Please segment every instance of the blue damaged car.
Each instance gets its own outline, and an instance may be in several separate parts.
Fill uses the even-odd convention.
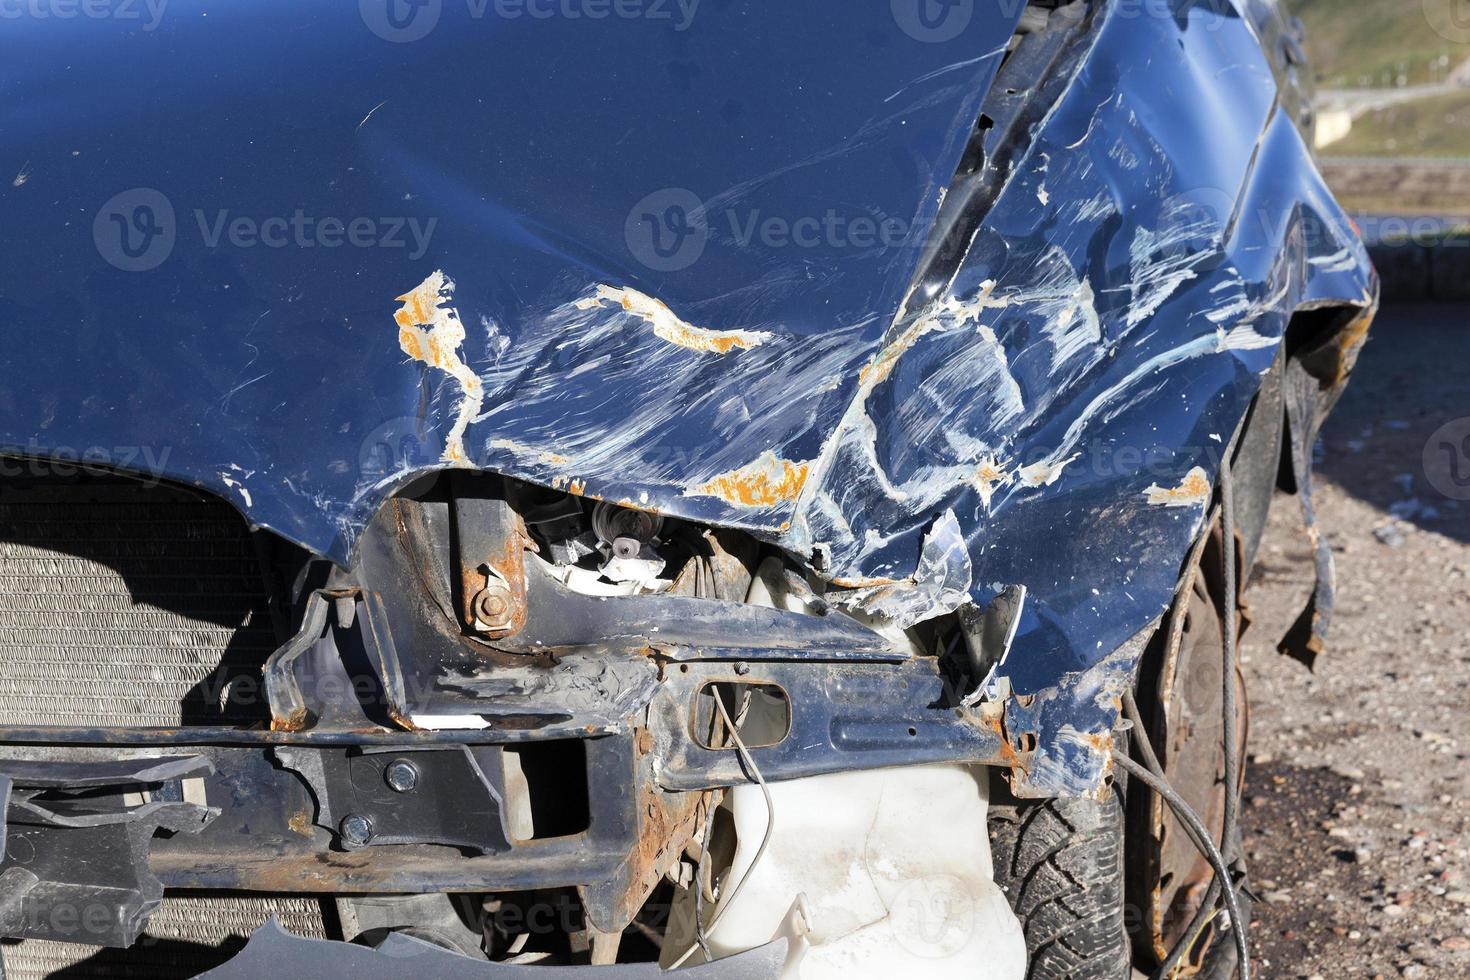
[[[1332,562],[1311,510],[1311,447],[1364,342],[1379,288],[1357,232],[1319,176],[1300,28],[1273,0],[358,0],[0,0],[0,930],[5,976],[193,977],[872,977],[1127,980],[1135,971],[1249,977],[1249,883],[1238,831],[1248,705],[1236,657],[1246,582],[1272,501],[1297,508],[1318,546],[1317,588],[1280,650],[1309,663],[1322,651],[1332,613]]]

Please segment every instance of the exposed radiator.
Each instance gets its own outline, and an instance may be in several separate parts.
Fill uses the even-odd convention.
[[[0,724],[164,726],[218,722],[224,683],[244,673],[259,677],[259,667],[275,646],[259,563],[243,521],[228,505],[168,488],[93,481],[84,483],[0,481]]]
[[[231,678],[258,676],[275,643],[259,561],[243,521],[228,505],[180,490],[98,478],[62,480],[27,478],[0,478],[0,723],[25,725],[170,726],[241,720],[243,708],[221,712],[221,695]],[[229,958],[256,927],[275,914],[292,933],[320,938],[325,932],[321,903],[312,897],[168,896],[143,936],[129,951],[32,940],[1,945],[6,980],[42,980],[49,977],[156,980],[191,977]]]
[[[308,898],[170,896],[150,919],[146,933],[128,951],[36,940],[3,945],[4,980],[139,980],[186,980],[225,961],[241,948],[251,932],[274,914],[292,934],[318,938],[325,937],[320,901]]]

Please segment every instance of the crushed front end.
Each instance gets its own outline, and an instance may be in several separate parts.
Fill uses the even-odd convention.
[[[179,0],[156,30],[29,20],[5,27],[0,162],[22,175],[0,190],[0,314],[26,343],[0,347],[0,577],[0,788],[6,795],[0,917],[8,975],[40,977],[80,962],[165,976],[395,975],[517,977],[559,964],[620,976],[966,976],[982,958],[999,978],[1025,976],[1028,943],[993,863],[986,814],[1035,800],[1112,800],[1122,704],[1158,660],[1203,557],[1222,551],[1223,471],[1242,474],[1230,500],[1247,566],[1274,486],[1299,493],[1310,525],[1310,445],[1362,345],[1378,288],[1360,241],[1316,173],[1274,3],[1180,2],[1143,18],[1128,4],[1039,2],[968,18],[953,34],[896,2],[860,12],[723,3],[685,24],[478,15],[447,3],[424,31],[322,1],[244,11]],[[413,251],[301,239],[325,219],[424,230]],[[1320,547],[1318,590],[1286,649],[1314,657],[1331,616],[1331,553]],[[815,202],[862,201],[859,218],[903,230],[898,241],[865,244]],[[120,103],[105,80],[118,72],[147,79],[157,103]],[[1176,908],[1141,943],[1174,942]],[[271,245],[274,214],[299,236]],[[792,227],[826,235],[793,247]]]

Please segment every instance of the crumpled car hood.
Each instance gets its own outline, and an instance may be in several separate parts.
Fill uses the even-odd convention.
[[[0,39],[0,228],[0,312],[13,339],[0,356],[7,377],[32,379],[0,393],[0,446],[37,455],[81,454],[195,483],[230,499],[252,520],[342,562],[379,503],[411,474],[440,465],[472,465],[774,532],[786,524],[808,468],[769,460],[812,461],[897,310],[1018,13],[977,12],[955,36],[935,40],[888,6],[644,2],[639,18],[497,16],[501,5],[430,3],[433,23],[380,21],[336,0],[238,5],[174,0],[158,21],[9,20]]]
[[[751,531],[819,561],[831,579],[858,584],[919,583],[926,544],[948,558],[976,603],[1018,583],[1030,593],[1008,679],[1019,695],[1092,670],[1169,606],[1182,559],[1202,525],[1221,454],[1274,360],[1291,313],[1307,304],[1373,305],[1375,284],[1360,241],[1319,177],[1249,26],[1227,2],[1179,4],[1177,15],[1140,17],[1109,6],[1071,78],[935,301],[904,308],[920,253],[1016,18],[978,12],[950,39],[903,22],[904,4],[705,4],[685,30],[661,21],[485,20],[450,2],[425,38],[388,40],[326,0],[227,7],[175,0],[156,31],[126,35],[115,24],[9,23],[0,42],[0,163],[17,178],[0,184],[0,306],[10,341],[1,349],[0,450],[80,455],[199,484],[230,499],[251,519],[339,561],[392,490],[434,467],[477,465],[555,487]],[[231,245],[232,220],[368,218],[375,244]],[[1078,682],[1058,712],[1096,701],[1081,728],[1107,731],[1114,688]],[[856,235],[858,218],[897,221],[898,245]],[[174,234],[148,236],[168,204]],[[399,248],[380,240],[396,218]]]

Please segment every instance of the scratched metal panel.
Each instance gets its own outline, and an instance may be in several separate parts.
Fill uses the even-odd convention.
[[[172,896],[165,898],[136,945],[127,951],[40,940],[25,940],[0,946],[6,980],[46,980],[63,977],[73,980],[184,980],[222,963],[240,949],[252,932],[274,915],[290,934],[311,938],[327,938],[319,899],[224,896]]]
[[[392,4],[409,22],[384,20],[382,0],[272,0],[244,5],[172,0],[157,19],[7,17],[0,41],[0,322],[26,345],[0,344],[0,373],[35,381],[0,388],[0,444],[43,454],[73,447],[211,488],[266,526],[339,559],[404,471],[436,464],[464,407],[480,415],[463,451],[478,464],[552,478],[543,461],[568,458],[591,492],[678,499],[688,484],[741,466],[804,431],[789,453],[813,456],[852,376],[893,317],[1023,4],[973,12],[938,32],[901,3],[640,2],[466,3]],[[755,350],[702,354],[659,337],[656,325],[614,307],[579,308],[599,283],[658,297],[693,326],[774,336]],[[428,357],[394,323],[402,297],[439,270],[451,280],[463,335]],[[687,498],[693,509],[741,519],[719,496]],[[361,246],[335,224],[363,220]],[[482,375],[482,397],[470,399],[464,379]],[[231,231],[239,219],[264,236]]]
[[[1227,443],[1298,306],[1316,301],[1370,305],[1377,284],[1357,235],[1323,184],[1249,23],[1228,0],[1182,0],[1158,11],[1108,4],[1089,50],[970,244],[954,280],[931,304],[903,309],[916,257],[1014,18],[980,13],[947,41],[894,17],[905,4],[707,4],[689,25],[476,19],[453,3],[423,40],[391,44],[326,0],[211,9],[176,1],[155,31],[24,23],[0,35],[0,176],[0,288],[0,316],[27,343],[0,345],[0,371],[23,382],[0,390],[0,444],[42,452],[86,444],[220,492],[251,518],[341,561],[383,497],[414,473],[464,463],[696,519],[742,526],[803,554],[826,553],[834,577],[912,577],[930,528],[959,529],[973,599],[1022,583],[1031,595],[1006,672],[1019,693],[1041,693],[1042,750],[1112,726],[1102,676],[1127,677],[1133,662],[1105,660],[1164,609]],[[293,214],[398,217],[439,222],[423,250],[210,246],[222,218]],[[765,216],[792,222],[854,207],[871,216],[900,217],[911,234],[896,243],[796,246],[746,231]],[[109,231],[155,229],[162,209],[137,196],[104,203],[132,186],[159,189],[177,214],[162,262],[145,271],[123,271],[158,254],[119,257]]]

